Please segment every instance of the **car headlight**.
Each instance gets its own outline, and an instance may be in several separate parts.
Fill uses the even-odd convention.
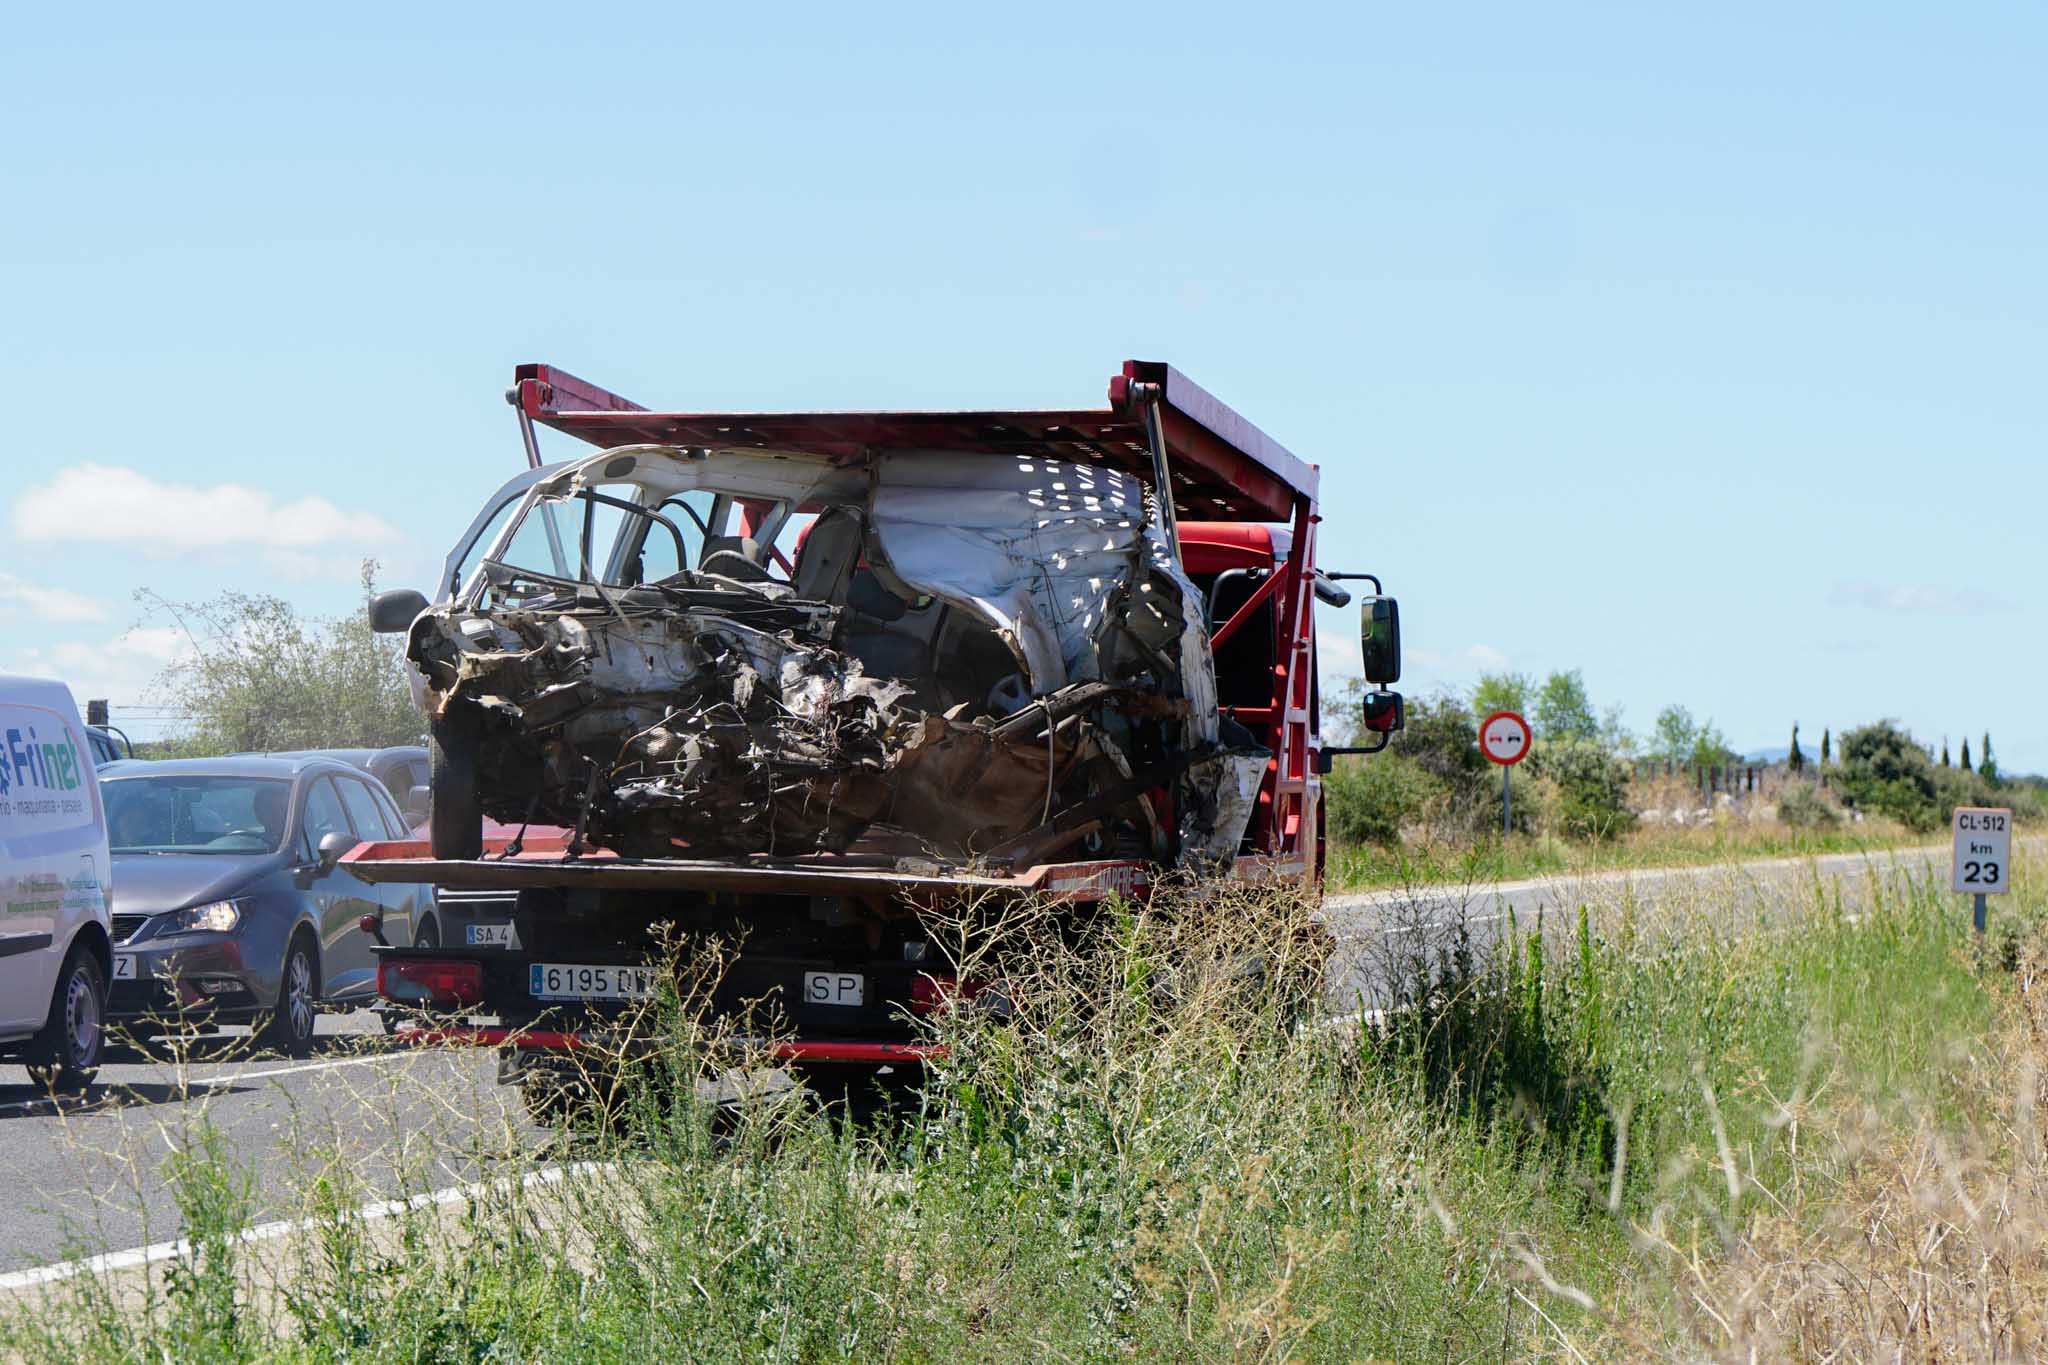
[[[163,932],[170,933],[195,932],[229,932],[237,927],[240,917],[239,908],[234,901],[222,900],[178,911],[171,914]]]

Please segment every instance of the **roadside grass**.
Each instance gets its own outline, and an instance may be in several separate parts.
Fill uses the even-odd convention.
[[[1853,825],[1799,828],[1772,822],[1751,823],[1723,816],[1709,823],[1688,827],[1643,827],[1609,840],[1576,839],[1550,833],[1464,839],[1420,835],[1387,845],[1331,843],[1329,886],[1337,891],[1466,884],[1637,868],[1703,866],[1738,860],[1882,851],[1931,843],[1931,836],[1878,817]]]
[[[786,1088],[705,1089],[700,1071],[735,1045],[705,1021],[690,987],[649,1024],[663,1044],[618,1096],[623,1112],[541,1144],[470,1152],[495,1175],[463,1196],[366,1220],[348,1212],[373,1198],[361,1159],[309,1150],[298,1235],[249,1244],[248,1161],[211,1138],[202,1112],[171,1160],[190,1246],[143,1287],[117,1273],[73,1276],[0,1313],[0,1348],[32,1360],[1250,1359],[2029,1358],[2045,1349],[2048,1166],[2038,1132],[2043,894],[2029,889],[2003,905],[1982,958],[1956,896],[1901,872],[1844,897],[1822,884],[1751,917],[1712,903],[1516,927],[1498,944],[1424,906],[1368,955],[1395,1008],[1332,1020],[1324,1010],[1323,937],[1305,902],[1236,887],[1192,886],[1105,913],[1079,938],[1060,939],[1041,906],[934,926],[963,977],[1005,984],[931,1021],[950,1051],[909,1106],[870,1123],[828,1121]],[[409,1193],[444,1185],[446,1153],[394,1131],[385,1156]],[[2048,866],[2027,854],[2015,884],[2033,889]]]

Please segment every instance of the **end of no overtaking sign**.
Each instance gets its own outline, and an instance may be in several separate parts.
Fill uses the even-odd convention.
[[[1952,819],[1953,856],[1952,873],[1952,891],[1980,895],[2010,892],[2010,855],[2012,816],[2011,809],[1956,807]]]
[[[1502,710],[1488,715],[1479,726],[1480,747],[1486,758],[1499,765],[1510,766],[1518,763],[1526,757],[1531,747],[1532,732],[1524,718],[1514,711]]]

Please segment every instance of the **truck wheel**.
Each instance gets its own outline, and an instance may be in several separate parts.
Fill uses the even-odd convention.
[[[273,1050],[290,1057],[304,1057],[310,1053],[314,1037],[319,985],[319,973],[315,951],[307,936],[302,932],[292,938],[282,966],[277,1002],[262,1019],[255,1036],[256,1046],[263,1050]]]
[[[478,736],[474,726],[443,717],[434,719],[430,727],[430,808],[428,818],[431,849],[437,860],[468,860],[482,855],[482,813],[477,791],[477,760]]]
[[[30,1074],[36,1085],[62,1094],[83,1093],[95,1078],[105,1046],[107,987],[97,959],[84,943],[73,945],[59,974],[46,1023],[24,1051]]]

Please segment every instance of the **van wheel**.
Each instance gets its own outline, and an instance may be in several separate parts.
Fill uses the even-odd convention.
[[[463,860],[478,858],[482,851],[482,813],[477,791],[477,762],[478,734],[474,725],[440,716],[430,724],[430,805],[428,820],[431,849],[436,859]]]
[[[262,1020],[256,1032],[256,1046],[262,1050],[272,1050],[290,1057],[304,1057],[311,1052],[317,1015],[319,981],[317,960],[313,947],[304,934],[297,934],[291,941],[281,970],[278,999]]]
[[[25,1050],[30,1074],[37,1085],[59,1093],[74,1094],[86,1091],[95,1077],[104,1051],[107,987],[96,956],[83,944],[73,944],[59,975],[46,1024]]]

